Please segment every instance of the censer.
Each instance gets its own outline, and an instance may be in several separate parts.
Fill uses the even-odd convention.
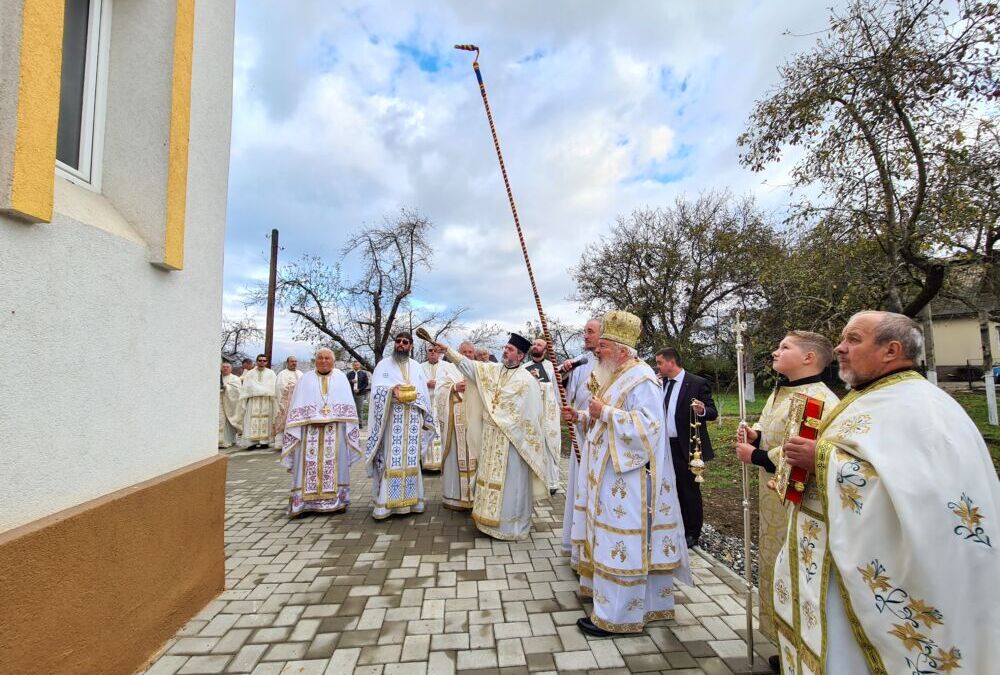
[[[700,483],[704,482],[703,473],[706,467],[706,465],[702,458],[700,430],[702,424],[696,411],[695,406],[701,403],[696,399],[692,399],[691,404],[691,422],[690,451],[689,469],[695,477],[693,482]]]

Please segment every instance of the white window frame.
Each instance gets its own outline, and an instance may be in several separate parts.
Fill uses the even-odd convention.
[[[88,24],[86,60],[84,78],[84,94],[82,103],[79,170],[56,160],[56,174],[84,187],[100,192],[106,112],[106,101],[112,13],[112,0],[91,0]]]

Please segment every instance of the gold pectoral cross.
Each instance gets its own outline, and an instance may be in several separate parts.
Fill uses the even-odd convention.
[[[328,404],[324,404],[324,405],[321,412],[324,416],[328,416],[330,414],[331,410],[330,406]]]

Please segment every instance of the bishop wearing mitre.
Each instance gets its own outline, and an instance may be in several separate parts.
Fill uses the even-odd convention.
[[[369,434],[365,457],[368,473],[373,478],[373,517],[378,521],[395,514],[422,513],[425,509],[420,461],[424,449],[433,439],[435,432],[431,401],[422,365],[411,358],[412,338],[409,332],[401,332],[396,335],[392,353],[378,363],[372,376],[368,422]]]
[[[501,363],[474,361],[442,345],[446,350],[448,360],[456,365],[466,379],[465,398],[481,411],[480,423],[481,435],[477,440],[480,450],[473,502],[472,518],[479,530],[496,539],[512,541],[526,539],[530,533],[535,495],[544,496],[547,477],[547,463],[541,390],[537,380],[521,366],[531,344],[525,337],[512,333],[504,349]]]
[[[351,388],[344,374],[334,368],[335,358],[331,349],[322,348],[316,353],[314,370],[302,375],[291,394],[283,437],[282,464],[292,473],[292,487],[287,514],[293,518],[307,511],[331,513],[345,510],[350,501],[349,470],[352,463],[360,458],[358,419]]]
[[[232,373],[232,365],[225,361],[221,363],[219,405],[219,425],[218,448],[229,448],[235,443],[236,435],[241,425],[239,411],[240,391],[241,379]]]
[[[585,410],[564,409],[564,418],[572,423],[582,421],[587,428],[586,454],[578,470],[584,472],[588,485],[585,532],[578,565],[581,594],[593,597],[593,612],[576,623],[583,633],[596,637],[641,632],[649,621],[673,618],[673,575],[690,584],[691,580],[675,480],[664,437],[664,415],[660,385],[651,368],[637,357],[635,347],[641,334],[641,319],[628,312],[612,311],[604,316],[594,372],[600,387]]]
[[[449,385],[462,380],[462,376],[452,363],[441,360],[442,352],[436,345],[430,345],[427,354],[427,361],[421,364],[425,374],[428,392],[432,401],[433,407],[434,424],[437,433],[427,445],[422,457],[422,469],[439,472],[442,468],[443,453],[442,442],[443,437],[442,426],[442,417],[447,414],[448,399],[439,395],[445,390],[449,389]]]

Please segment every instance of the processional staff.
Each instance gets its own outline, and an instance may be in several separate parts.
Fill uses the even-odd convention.
[[[742,500],[744,527],[744,574],[746,585],[746,619],[748,672],[753,672],[754,659],[753,642],[753,623],[752,610],[753,606],[751,556],[750,484],[748,463],[741,462]],[[736,365],[739,411],[738,435],[745,435],[747,421],[744,380],[745,376],[744,347],[743,334],[746,326],[737,310],[735,320]]]
[[[535,301],[540,324],[548,349],[549,360],[558,374],[559,368],[555,356],[553,345],[548,326],[543,310],[526,245],[524,236],[502,154],[501,149],[478,60],[480,51],[474,44],[454,45],[459,50],[476,52],[476,56],[472,64],[479,86],[500,168],[504,182],[517,233]],[[578,464],[580,460],[580,452],[573,425],[568,425],[568,431]],[[558,375],[555,379],[559,394],[561,407],[567,407],[566,391]]]

